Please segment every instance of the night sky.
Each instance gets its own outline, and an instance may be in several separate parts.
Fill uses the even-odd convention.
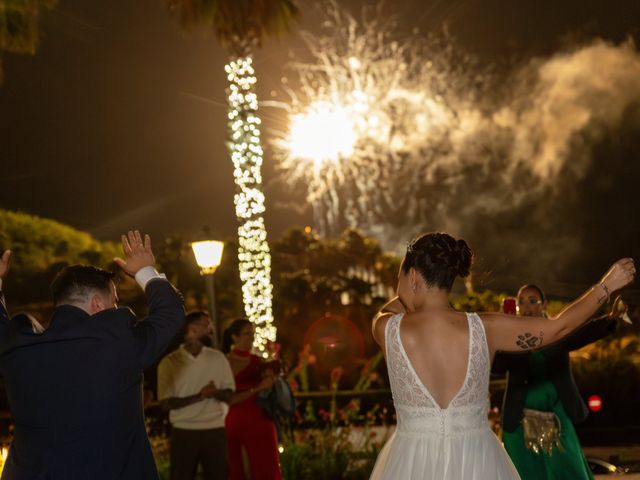
[[[56,9],[42,14],[40,48],[35,56],[4,55],[4,83],[0,88],[0,206],[52,218],[90,232],[102,239],[113,239],[126,228],[136,227],[160,236],[180,232],[190,234],[207,225],[220,236],[232,236],[236,226],[233,205],[232,166],[226,152],[226,80],[223,69],[227,56],[211,37],[183,33],[162,0],[60,0]],[[640,41],[640,3],[636,0],[599,1],[427,0],[394,0],[387,7],[408,30],[439,31],[445,24],[461,46],[484,63],[500,66],[535,56],[550,55],[572,43],[598,37],[618,42],[628,37]],[[596,170],[581,183],[582,192],[595,192],[593,198],[585,194],[575,210],[562,212],[569,223],[591,211],[576,233],[583,236],[591,228],[599,230],[587,239],[603,252],[584,272],[599,271],[605,263],[619,255],[639,254],[640,225],[635,194],[609,197],[616,188],[617,177],[626,175],[625,190],[638,185],[637,146],[630,137],[617,152],[629,161],[614,160],[603,173],[612,177],[607,184]],[[275,239],[289,226],[312,224],[311,214],[288,206],[287,202],[303,203],[303,199],[291,199],[289,191],[276,181],[270,152],[267,147],[264,169],[268,233]],[[282,39],[269,41],[255,57],[261,100],[281,98],[280,79],[285,75],[289,52],[301,53],[304,47],[295,33]],[[286,127],[282,114],[264,107],[263,138]],[[619,215],[622,226],[614,246],[608,249],[610,228],[603,226],[600,232],[598,218]],[[301,28],[314,31],[319,26],[309,1],[303,0]],[[367,2],[351,0],[346,3],[356,11]]]

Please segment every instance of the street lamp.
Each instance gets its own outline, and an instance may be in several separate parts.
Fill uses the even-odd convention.
[[[205,278],[209,303],[210,317],[214,338],[214,346],[221,347],[215,303],[214,274],[220,264],[224,246],[223,242],[212,240],[195,242],[191,244],[197,264],[200,268],[200,272]]]

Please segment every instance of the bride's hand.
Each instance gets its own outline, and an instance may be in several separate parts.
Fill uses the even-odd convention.
[[[407,311],[407,309],[399,296],[396,296],[381,308],[380,312],[383,313],[393,313],[391,314],[403,313]]]
[[[634,261],[632,258],[623,258],[612,265],[602,278],[599,283],[606,290],[608,295],[628,285],[634,281],[636,271]]]

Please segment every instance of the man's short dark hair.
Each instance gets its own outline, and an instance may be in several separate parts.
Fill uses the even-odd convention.
[[[185,321],[185,328],[192,323],[196,322],[202,318],[203,317],[207,317],[208,319],[209,315],[207,311],[201,310],[193,310],[186,314]]]
[[[55,305],[68,304],[76,304],[85,302],[90,294],[95,291],[107,294],[110,294],[110,285],[116,274],[93,266],[81,265],[72,265],[64,268],[57,274],[50,287],[53,295],[53,300]]]

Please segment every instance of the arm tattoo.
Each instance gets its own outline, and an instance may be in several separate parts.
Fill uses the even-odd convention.
[[[543,332],[540,332],[539,336],[535,336],[532,334],[527,332],[522,335],[518,335],[518,338],[516,342],[517,345],[524,350],[531,349],[539,347],[542,343],[543,337]]]

